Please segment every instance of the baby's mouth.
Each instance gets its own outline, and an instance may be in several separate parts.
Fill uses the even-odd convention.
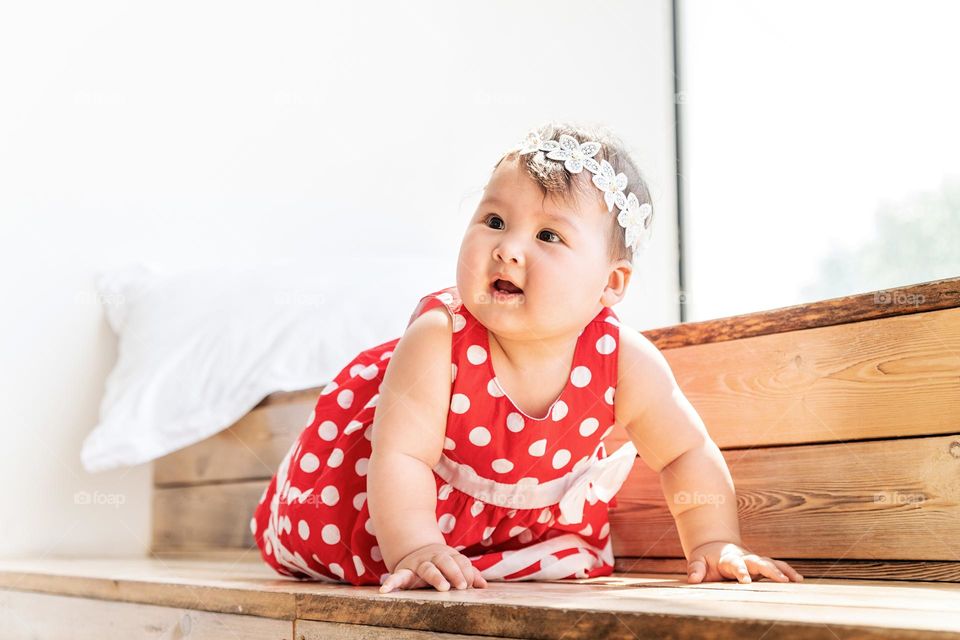
[[[508,280],[496,279],[492,285],[494,290],[500,293],[511,294],[520,294],[524,291]]]

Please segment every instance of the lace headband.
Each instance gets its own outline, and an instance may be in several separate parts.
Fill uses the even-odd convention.
[[[563,162],[565,169],[573,174],[579,174],[585,168],[591,172],[593,184],[602,191],[608,210],[612,212],[615,204],[619,210],[617,221],[625,230],[625,245],[634,252],[649,245],[652,215],[652,206],[648,203],[641,204],[634,193],[624,194],[628,180],[624,173],[617,174],[607,160],[596,161],[593,157],[601,150],[601,144],[593,141],[579,142],[572,136],[565,134],[559,135],[559,140],[544,140],[537,131],[531,131],[513,150],[522,155],[539,151],[544,151],[549,159]]]

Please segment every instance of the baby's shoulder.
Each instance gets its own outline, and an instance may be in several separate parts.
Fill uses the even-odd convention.
[[[641,332],[621,324],[619,334],[619,343],[617,389],[615,400],[616,419],[619,424],[628,425],[639,417],[644,411],[649,402],[654,401],[662,392],[669,392],[675,383],[672,372],[666,359],[658,348]]]

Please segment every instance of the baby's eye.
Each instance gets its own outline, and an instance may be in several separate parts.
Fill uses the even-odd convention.
[[[489,214],[484,220],[485,223],[487,223],[491,220],[494,219],[498,220],[502,223],[504,221],[494,214]],[[499,227],[497,228],[501,228],[503,227]]]
[[[558,242],[563,242],[559,235],[554,232],[547,230],[542,230],[538,235],[538,237],[545,233],[556,238],[556,240],[547,240],[545,241],[553,243]],[[488,224],[493,220],[497,220],[503,225],[503,220],[495,214],[490,214],[483,219],[484,224]],[[501,227],[493,227],[497,229],[501,229],[504,227],[500,226]]]

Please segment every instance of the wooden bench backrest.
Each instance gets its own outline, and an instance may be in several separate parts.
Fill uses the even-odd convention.
[[[666,356],[680,385],[723,452],[735,483],[744,545],[758,553],[790,561],[803,575],[960,581],[960,278],[643,332]],[[252,547],[248,519],[263,488],[310,413],[321,388],[271,395],[236,424],[209,439],[155,461],[154,548],[157,553]],[[610,513],[617,570],[686,572],[683,553],[656,474],[639,460]],[[608,451],[627,441],[626,433],[618,426],[608,438]]]

